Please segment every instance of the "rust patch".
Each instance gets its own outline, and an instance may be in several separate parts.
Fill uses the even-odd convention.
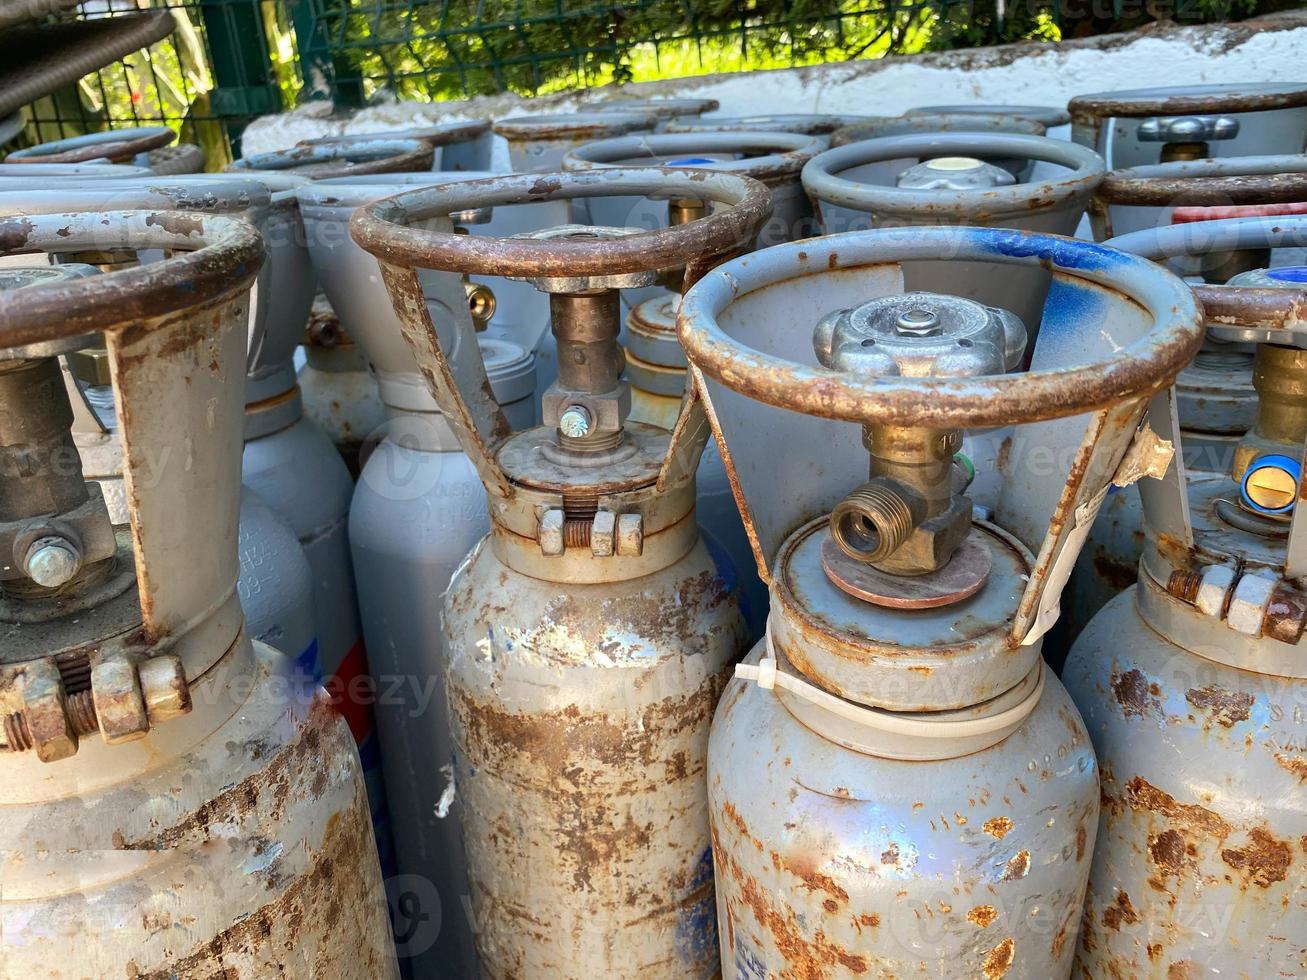
[[[1276,762],[1282,767],[1302,781],[1307,781],[1307,760],[1298,754],[1291,757],[1278,752],[1275,756]]]
[[[1031,862],[1029,850],[1022,849],[1008,861],[1001,877],[1000,881],[1019,880],[1025,878],[1029,871]]]
[[[996,909],[991,905],[981,905],[975,907],[968,911],[966,918],[975,925],[980,928],[986,928],[994,921],[998,914]]]
[[[1111,678],[1111,689],[1125,717],[1135,716],[1146,717],[1160,712],[1160,701],[1142,673],[1135,668],[1122,674],[1114,673]]]
[[[1137,775],[1126,783],[1126,799],[1131,807],[1138,810],[1147,810],[1165,817],[1203,836],[1212,836],[1222,840],[1229,836],[1230,828],[1226,821],[1213,811],[1199,805],[1180,803],[1172,796],[1152,785]]]
[[[792,859],[784,858],[772,852],[773,864],[783,865],[791,874],[795,875],[809,892],[823,892],[831,896],[831,905],[834,901],[846,902],[850,899],[847,891],[840,886],[830,877],[802,863]],[[827,906],[829,911],[835,911],[836,907]]]
[[[887,865],[898,865],[900,857],[900,851],[897,842],[893,842],[881,855],[881,863]]]
[[[1200,975],[1200,969],[1191,961],[1186,960],[1173,963],[1168,967],[1167,974],[1167,980],[1197,980]]]
[[[863,913],[858,918],[858,923],[863,926],[874,927],[879,926],[880,922],[879,916],[875,914],[871,914]]]
[[[998,980],[1006,974],[1013,964],[1015,957],[1015,941],[1010,937],[1005,939],[992,949],[987,956],[982,967],[985,977],[989,980]]]
[[[1214,684],[1200,689],[1191,689],[1186,692],[1186,700],[1197,708],[1208,713],[1210,720],[1228,728],[1239,722],[1246,721],[1249,717],[1250,710],[1255,702],[1254,695],[1243,692],[1230,692]]]
[[[1011,831],[1014,825],[1013,821],[1004,815],[987,819],[982,826],[983,830],[995,838],[1001,840]]]
[[[1148,851],[1153,862],[1161,871],[1164,876],[1180,876],[1184,869],[1186,853],[1186,842],[1180,833],[1172,828],[1155,835],[1150,835],[1148,842]]]
[[[1087,830],[1083,824],[1077,829],[1076,838],[1076,861],[1078,862],[1084,859],[1087,847]]]
[[[1135,584],[1137,580],[1137,569],[1135,565],[1118,561],[1106,553],[1093,555],[1092,563],[1099,578],[1115,591],[1120,592]]]
[[[1248,882],[1266,888],[1277,882],[1285,880],[1288,869],[1292,863],[1292,853],[1289,844],[1274,837],[1264,828],[1259,827],[1250,831],[1248,843],[1240,848],[1222,849],[1221,854],[1222,860],[1228,865],[1244,874]]]
[[[1102,913],[1102,925],[1106,928],[1119,931],[1122,923],[1129,925],[1136,924],[1139,920],[1139,916],[1125,891],[1119,891],[1115,902],[1107,906]]]
[[[1163,951],[1161,944],[1149,944],[1147,947],[1147,954],[1150,961],[1156,961],[1160,958]]]

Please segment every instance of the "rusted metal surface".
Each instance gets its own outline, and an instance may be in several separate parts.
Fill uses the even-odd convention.
[[[1110,603],[1081,636],[1063,674],[1093,736],[1102,767],[1104,809],[1074,976],[1086,978],[1197,977],[1207,974],[1265,977],[1301,975],[1303,965],[1304,898],[1307,894],[1306,819],[1307,769],[1300,719],[1304,680],[1224,666],[1164,639],[1138,616],[1133,596],[1124,595]],[[1159,590],[1150,580],[1139,588]],[[1223,642],[1209,631],[1209,643]]]
[[[6,253],[37,250],[48,251],[166,249],[177,253],[166,261],[119,270],[93,278],[0,294],[0,346],[14,348],[80,336],[93,332],[123,330],[137,321],[165,316],[178,309],[221,300],[247,290],[263,260],[263,243],[253,227],[239,220],[185,212],[109,212],[94,214],[54,214],[0,219],[0,248]]]
[[[430,170],[434,151],[431,143],[414,139],[372,139],[359,141],[298,146],[242,158],[225,168],[230,172],[265,170],[288,172],[317,179],[421,170]]]
[[[61,139],[14,151],[6,156],[4,163],[25,164],[71,164],[102,160],[117,162],[129,162],[137,155],[172,144],[177,136],[169,126],[113,129]]]
[[[644,128],[651,128],[658,117],[657,113],[644,110],[617,110],[611,111],[584,111],[565,114],[510,117],[496,121],[493,127],[495,133],[511,142],[536,141],[542,142],[604,139]]]
[[[569,152],[563,159],[563,170],[580,171],[607,167],[674,166],[677,157],[701,157],[715,154],[726,158],[703,163],[712,170],[743,175],[771,185],[793,181],[809,160],[825,148],[825,141],[817,137],[784,131],[661,133],[614,138],[588,143]]]
[[[359,209],[351,221],[351,235],[363,248],[392,264],[409,268],[429,268],[483,275],[501,275],[510,268],[516,277],[545,277],[563,272],[576,276],[612,275],[673,267],[706,254],[717,254],[749,243],[768,210],[769,200],[765,186],[734,174],[649,168],[619,168],[591,172],[511,175],[423,189],[400,194]],[[611,239],[568,238],[545,241],[531,239],[470,237],[413,228],[416,222],[470,208],[616,195],[691,197],[729,206],[707,220]]]
[[[488,132],[492,122],[486,118],[481,120],[462,121],[364,133],[342,133],[299,141],[299,146],[366,144],[378,140],[414,140],[438,147],[471,140]]]
[[[942,111],[932,112],[909,113],[903,116],[870,117],[837,129],[831,135],[831,147],[837,147],[884,137],[918,134],[933,134],[959,132],[1009,133],[1044,136],[1046,129],[1043,123],[1033,119],[1010,115]]]
[[[1292,202],[1288,203],[1194,207],[1176,207],[1171,214],[1171,223],[1180,224],[1201,221],[1222,220],[1236,218],[1294,216],[1307,214],[1307,202]]]
[[[602,113],[613,112],[651,112],[661,119],[672,119],[680,117],[697,116],[702,113],[716,111],[720,106],[719,100],[710,98],[696,97],[676,98],[622,99],[607,100],[594,103],[586,107],[590,111]]]
[[[85,746],[78,759],[62,763],[42,780],[34,774],[35,759],[4,759],[11,810],[0,837],[5,856],[6,912],[24,939],[5,948],[6,974],[70,979],[88,976],[201,980],[219,973],[234,980],[256,980],[275,975],[309,975],[337,980],[391,980],[398,977],[381,882],[356,753],[344,724],[312,686],[289,675],[285,659],[242,638],[200,688],[201,712],[171,724],[167,733],[117,747]]]
[[[1070,122],[1070,114],[1064,107],[1043,105],[978,103],[924,106],[907,110],[905,116],[912,117],[924,115],[947,114],[994,116],[1001,118],[1021,118],[1034,120],[1048,128],[1065,125]]]
[[[1254,112],[1307,106],[1307,86],[1300,84],[1269,84],[1237,84],[1130,90],[1089,94],[1074,97],[1068,105],[1073,125],[1091,123],[1115,117],[1138,118],[1153,116],[1195,115]]]
[[[772,693],[738,679],[729,684],[714,721],[709,751],[709,790],[723,974],[725,980],[894,978],[919,975],[1040,980],[1066,975],[1072,958],[1098,815],[1097,770],[1087,734],[1061,686],[1051,677],[1043,695],[1024,725],[997,746],[957,758],[907,764],[855,752],[820,737],[793,718]]]
[[[843,127],[855,125],[868,117],[852,115],[836,115],[813,113],[778,113],[738,116],[712,116],[701,118],[675,118],[666,123],[666,133],[719,132],[743,131],[748,132],[788,132],[809,135],[828,135]]]
[[[1307,160],[1300,155],[1225,158],[1163,163],[1112,171],[1106,174],[1095,192],[1097,198],[1108,205],[1166,207],[1180,202],[1187,206],[1256,205],[1307,200]]]
[[[449,652],[448,689],[477,945],[484,974],[497,979],[597,976],[709,980],[718,973],[704,773],[709,722],[731,665],[742,650],[746,625],[702,544],[674,564],[641,578],[638,592],[616,592],[611,584],[560,586],[512,573],[483,542],[456,574],[445,603],[445,629]]]

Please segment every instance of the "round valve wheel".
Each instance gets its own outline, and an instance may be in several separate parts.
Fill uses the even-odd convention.
[[[1035,121],[1047,128],[1065,125],[1070,122],[1070,113],[1061,107],[1033,105],[989,104],[963,104],[961,105],[938,105],[926,106],[908,110],[905,114],[908,117],[943,114],[992,116],[1027,119]]]
[[[1118,117],[1129,118],[1254,112],[1307,106],[1307,86],[1299,84],[1235,84],[1165,87],[1084,94],[1071,99],[1068,108],[1075,124],[1089,122],[1096,125],[1102,120]]]
[[[1096,191],[1097,200],[1109,205],[1165,207],[1181,201],[1190,206],[1260,205],[1307,200],[1307,159],[1300,155],[1276,155],[1173,162],[1142,166],[1109,172]]]
[[[226,168],[230,172],[261,170],[281,171],[317,179],[410,171],[429,171],[433,161],[433,147],[428,143],[417,140],[374,139],[366,141],[304,146],[258,154],[235,161]]]
[[[454,122],[367,133],[343,133],[302,140],[296,145],[303,146],[356,145],[383,140],[416,140],[435,147],[439,147],[474,139],[490,130],[490,120],[478,120]]]
[[[5,163],[40,164],[61,164],[82,163],[97,160],[108,160],[115,163],[130,161],[139,154],[167,146],[176,139],[176,134],[166,126],[132,129],[107,130],[49,142],[10,153],[5,159]]]
[[[644,166],[704,166],[720,171],[742,174],[766,182],[792,180],[813,157],[825,148],[825,141],[816,137],[787,132],[696,132],[692,133],[667,133],[610,139],[586,144],[571,151],[564,157],[563,166],[567,171]]]
[[[747,247],[769,208],[769,194],[761,183],[729,173],[628,168],[571,173],[515,175],[455,183],[408,192],[359,209],[350,222],[353,239],[381,260],[410,268],[427,268],[481,275],[548,280],[562,276],[570,281],[642,273],[688,264],[708,264],[712,259]],[[462,236],[411,227],[418,221],[471,209],[559,200],[635,195],[661,199],[694,198],[725,206],[706,217],[668,228],[602,237],[577,235],[500,238]]]
[[[884,137],[923,134],[940,134],[957,132],[1010,133],[1019,135],[1044,136],[1047,127],[1038,120],[1023,116],[978,112],[923,112],[919,114],[910,113],[904,116],[869,117],[836,130],[831,137],[831,147],[837,147]]]
[[[843,145],[820,154],[805,166],[802,180],[809,193],[831,204],[884,215],[911,217],[973,208],[989,216],[1052,210],[1089,194],[1102,177],[1103,161],[1096,153],[1074,144],[1037,136],[960,132],[888,137]],[[841,173],[870,164],[910,158],[1010,158],[1048,162],[1072,171],[1056,179],[975,190],[924,190],[870,183],[841,177]]]

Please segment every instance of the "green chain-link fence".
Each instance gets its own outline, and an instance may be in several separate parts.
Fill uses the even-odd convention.
[[[995,43],[1019,39],[1055,40],[1062,35],[1120,30],[1149,20],[1157,6],[1118,0],[1065,8],[1060,0],[628,0],[180,0],[83,0],[78,15],[91,19],[166,4],[178,24],[172,36],[32,106],[25,142],[111,127],[167,122],[219,160],[250,119],[316,97],[351,107],[380,99],[441,100],[502,91],[536,94],[613,81],[635,81],[755,68],[772,68]],[[1280,0],[1183,0],[1188,21],[1244,16]]]

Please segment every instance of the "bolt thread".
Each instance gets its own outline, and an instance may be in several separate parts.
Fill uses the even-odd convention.
[[[584,548],[590,546],[593,523],[593,519],[566,518],[563,525],[563,535],[565,548]]]
[[[1196,599],[1201,583],[1201,575],[1195,572],[1181,569],[1174,569],[1170,575],[1167,584],[1167,592],[1187,603],[1193,603]]]
[[[887,558],[900,547],[916,527],[917,521],[912,508],[906,500],[883,481],[870,481],[852,491],[832,512],[830,525],[833,537],[842,550],[857,561],[874,562]]]
[[[22,713],[13,713],[4,717],[3,723],[4,731],[10,751],[15,752],[21,752],[30,751],[34,746],[34,740],[26,720]]]
[[[81,738],[95,733],[99,730],[98,719],[93,697],[92,691],[86,690],[66,697],[66,712],[75,733]]]
[[[558,443],[561,448],[575,452],[596,453],[610,451],[616,448],[621,444],[623,437],[623,431],[619,430],[603,433],[597,433],[578,438],[565,435],[560,431],[558,435]]]

